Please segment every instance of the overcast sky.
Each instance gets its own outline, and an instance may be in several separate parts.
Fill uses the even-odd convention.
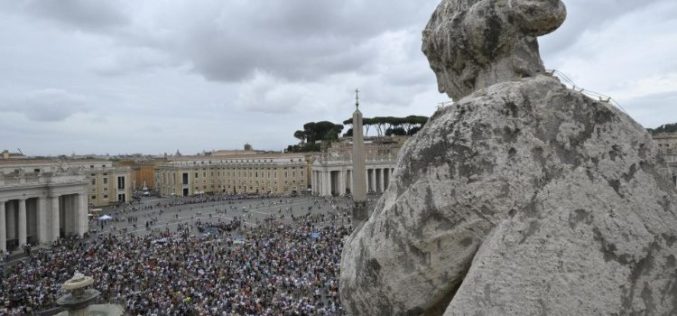
[[[16,0],[0,2],[0,149],[20,150],[29,155],[84,153],[172,153],[178,149],[187,154],[204,150],[241,148],[246,142],[258,149],[280,150],[296,141],[291,135],[306,122],[325,120],[340,122],[348,118],[354,109],[354,88],[361,89],[361,109],[366,116],[407,115],[431,115],[439,102],[449,101],[437,92],[434,75],[420,50],[421,32],[439,0],[296,0],[274,1],[246,0],[167,0],[149,1],[127,0]],[[648,128],[677,121],[677,0],[565,0],[569,15],[564,25],[556,32],[539,40],[546,67],[561,70],[580,86],[615,98],[627,113]]]

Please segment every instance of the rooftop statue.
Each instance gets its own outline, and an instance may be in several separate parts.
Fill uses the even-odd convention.
[[[345,242],[341,263],[340,285],[341,301],[350,315],[621,315],[626,314],[677,315],[677,193],[666,172],[668,168],[655,143],[642,126],[610,104],[590,98],[561,84],[558,79],[545,73],[535,37],[555,30],[564,20],[567,11],[559,0],[442,0],[424,32],[423,49],[438,79],[438,88],[456,101],[453,105],[438,109],[421,131],[402,147],[391,182],[369,217]]]
[[[457,100],[480,88],[488,87],[496,83],[530,77],[545,71],[540,56],[536,37],[552,32],[564,22],[566,15],[565,5],[560,0],[514,0],[506,1],[484,0],[445,0],[438,6],[423,33],[423,49],[437,78],[440,93],[447,93],[450,98]]]

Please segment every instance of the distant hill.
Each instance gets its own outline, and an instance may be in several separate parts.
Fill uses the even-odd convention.
[[[677,123],[674,123],[670,124],[665,124],[654,129],[646,129],[653,135],[654,135],[662,133],[676,133],[677,131]]]

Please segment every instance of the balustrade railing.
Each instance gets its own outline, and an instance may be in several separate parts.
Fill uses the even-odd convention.
[[[86,182],[85,175],[58,174],[44,173],[39,174],[35,173],[18,174],[0,174],[0,186],[4,187],[22,185],[37,185],[60,184]]]

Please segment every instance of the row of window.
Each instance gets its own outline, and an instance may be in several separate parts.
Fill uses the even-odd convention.
[[[96,178],[92,178],[91,184],[94,185],[96,185]],[[103,184],[107,184],[108,182],[108,178],[103,178]]]
[[[238,171],[240,172],[235,172],[234,171],[235,175],[231,172],[225,172],[224,171],[223,176],[247,176],[252,177],[253,174],[253,176],[258,178],[259,176],[259,172],[257,171],[253,172],[249,171],[250,172],[244,171]],[[264,177],[265,174],[268,178],[271,178],[271,173],[269,172],[266,174],[262,171],[261,173],[261,177]],[[194,178],[199,178],[200,176],[198,172],[196,172]],[[288,171],[285,171],[284,174],[285,177],[288,177],[289,174]],[[296,171],[292,171],[292,177],[296,177]],[[202,176],[205,178],[207,177],[207,173],[203,172]],[[304,172],[300,170],[299,176],[303,176]],[[221,172],[217,172],[217,176],[222,176]],[[211,176],[213,177],[215,172],[211,172]],[[274,176],[274,171],[273,174]]]
[[[126,186],[125,185],[125,178],[124,176],[120,176],[118,177],[117,178],[117,188],[120,190],[124,190]],[[91,180],[91,184],[94,185],[96,185],[96,178],[92,178]],[[103,184],[108,184],[108,178],[103,178]],[[107,188],[104,188],[104,190],[107,190]],[[94,174],[91,175],[94,176]]]
[[[246,183],[246,182],[250,183],[263,184],[271,184],[275,185],[277,184],[277,180],[272,181],[270,180],[262,180],[244,179],[234,180],[236,179],[231,179],[223,182],[219,181],[216,183],[228,183],[232,184],[237,182],[242,183]],[[284,180],[284,184],[293,183],[297,183],[297,179],[292,179],[291,181],[287,180]],[[181,184],[185,186],[190,184],[186,182]],[[206,185],[207,181],[201,181],[203,182],[201,183]],[[169,183],[169,185],[173,185],[175,183]],[[300,183],[303,181],[299,180],[298,182]],[[197,185],[199,183],[193,183]]]
[[[271,179],[276,177],[275,173],[261,171],[261,174],[257,171],[241,171],[225,172],[221,173],[222,172],[216,172],[216,176],[220,177],[224,176],[231,177],[239,177],[262,178],[266,178]],[[157,182],[164,183],[171,182],[171,184],[176,184],[176,174],[172,172],[173,173],[168,174],[164,172],[159,174],[157,178]],[[287,179],[291,173],[291,178],[302,178],[305,176],[305,172],[301,170],[297,173],[296,171],[285,171],[283,176]],[[184,186],[189,184],[189,173],[183,173],[181,182]],[[194,179],[201,179],[199,172],[194,172]],[[202,172],[203,183],[207,178],[207,172]],[[211,172],[211,176],[214,177],[214,172]]]
[[[126,202],[126,195],[123,193],[117,195],[117,201],[122,202]],[[91,200],[96,200],[97,196],[95,195],[91,195]],[[103,195],[104,200],[105,199],[108,199],[108,195]]]
[[[267,159],[259,160],[261,159],[256,160],[246,159],[240,159],[238,160],[221,160],[220,163],[223,164],[227,164],[248,163],[273,163],[273,159]],[[293,159],[289,159],[289,162],[303,162],[303,159],[295,159],[291,158]],[[197,161],[192,161],[193,166],[194,165],[198,165]],[[213,161],[209,160],[207,164],[211,165]],[[203,165],[205,164],[205,161],[201,161],[200,164]],[[185,166],[185,164],[190,164],[190,162],[183,162]],[[214,162],[219,164],[219,161]]]
[[[223,185],[211,185],[211,189],[221,189],[226,188],[230,189],[236,186],[232,185],[227,185],[229,186]],[[209,186],[205,185],[202,187],[205,191]],[[262,186],[266,186],[271,187],[271,184],[263,184]],[[276,187],[278,183],[274,183],[273,185],[272,183],[272,187]],[[200,186],[195,186],[195,190],[199,190]],[[257,187],[261,186],[259,183],[255,183]],[[295,185],[296,183],[294,180],[291,184]],[[291,183],[285,182],[285,185],[289,185]],[[242,188],[243,186],[241,185],[236,187],[238,188]],[[245,187],[246,189],[246,184]]]

